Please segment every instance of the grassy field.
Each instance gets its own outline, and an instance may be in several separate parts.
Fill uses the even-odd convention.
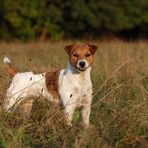
[[[93,42],[100,47],[95,57],[95,61],[92,68],[92,79],[94,88],[93,89],[93,96],[92,110],[90,120],[91,124],[89,129],[83,129],[81,122],[81,115],[80,113],[81,109],[79,109],[74,113],[73,127],[66,127],[62,109],[60,111],[54,104],[47,102],[42,98],[36,98],[31,114],[27,119],[21,110],[21,107],[15,111],[10,113],[4,113],[1,106],[0,108],[0,147],[5,148],[12,147],[64,147],[74,147],[78,148],[81,147],[98,148],[105,147],[103,148],[118,147],[116,148],[133,147],[148,147],[148,42],[146,41],[127,42],[116,40],[107,41],[107,40]],[[0,103],[2,105],[5,94],[5,91],[11,81],[6,73],[5,68],[2,62],[2,58],[6,55],[11,59],[13,63],[19,71],[33,71],[38,72],[47,71],[51,71],[65,67],[67,62],[67,56],[63,49],[65,45],[76,42],[79,43],[85,43],[78,41],[64,41],[54,42],[50,41],[45,43],[35,42],[26,43],[16,42],[0,42]]]

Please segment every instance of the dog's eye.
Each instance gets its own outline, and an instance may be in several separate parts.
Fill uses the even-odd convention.
[[[78,57],[78,54],[73,54],[74,57]]]
[[[86,57],[90,57],[91,55],[92,54],[88,53],[87,52]]]

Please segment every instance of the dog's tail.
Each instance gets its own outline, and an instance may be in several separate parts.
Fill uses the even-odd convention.
[[[6,66],[8,74],[12,77],[14,77],[17,72],[15,68],[12,66],[11,62],[8,57],[4,57],[3,60],[3,62]]]

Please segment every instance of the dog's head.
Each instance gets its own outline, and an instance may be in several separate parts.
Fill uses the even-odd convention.
[[[69,45],[65,47],[65,49],[69,56],[69,60],[71,65],[75,68],[80,71],[84,71],[89,67],[91,66],[94,60],[94,55],[97,49],[97,46],[96,45],[88,44],[87,44],[83,46],[78,46],[80,45],[72,44],[74,45]]]

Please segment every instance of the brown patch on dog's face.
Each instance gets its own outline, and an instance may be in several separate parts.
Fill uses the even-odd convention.
[[[83,46],[75,45],[70,45],[65,47],[65,49],[69,56],[69,60],[71,65],[76,68],[80,70],[80,71],[84,71],[90,66],[91,66],[94,60],[94,55],[97,49],[97,46],[89,44]]]
[[[46,87],[49,92],[50,94],[51,92],[51,94],[55,99],[59,99],[59,88],[58,83],[60,71],[57,71],[53,72],[47,72],[45,75],[45,81]]]

